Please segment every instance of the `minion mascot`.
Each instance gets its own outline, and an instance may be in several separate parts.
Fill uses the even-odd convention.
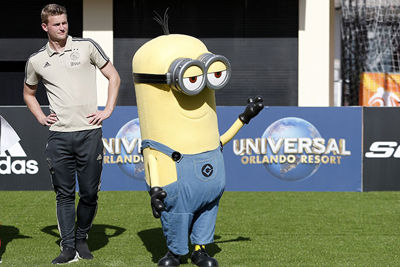
[[[215,91],[223,88],[229,81],[231,74],[230,62],[223,56],[212,54],[200,40],[190,36],[177,34],[169,34],[167,25],[163,24],[165,34],[147,42],[135,53],[132,64],[134,81],[141,132],[146,181],[149,187],[152,211],[155,218],[161,218],[162,227],[169,250],[165,256],[159,260],[158,266],[180,266],[180,256],[188,253],[188,236],[195,248],[191,258],[192,263],[198,266],[218,266],[217,260],[209,256],[204,246],[213,242],[215,226],[219,202],[225,187],[225,174],[222,147],[246,124],[263,109],[262,97],[249,98],[247,107],[226,133],[220,137],[218,129],[215,98]]]

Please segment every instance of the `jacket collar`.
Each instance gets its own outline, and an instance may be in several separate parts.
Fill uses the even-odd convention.
[[[72,49],[72,38],[73,37],[69,36],[68,35],[67,40],[64,50],[61,54],[67,51],[71,51]],[[51,48],[49,42],[46,45],[46,50],[48,54],[50,57],[54,55],[54,54],[58,54],[59,52],[56,51]]]

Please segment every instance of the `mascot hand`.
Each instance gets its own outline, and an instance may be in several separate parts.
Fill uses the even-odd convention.
[[[260,96],[258,96],[254,98],[250,97],[248,100],[248,104],[245,110],[242,114],[239,115],[239,118],[243,123],[248,124],[250,120],[254,117],[262,110],[264,106],[262,102],[263,102],[263,98]]]
[[[167,194],[161,187],[152,187],[149,192],[151,197],[151,204],[153,215],[156,218],[160,218],[161,216],[161,212],[165,210],[165,206],[163,202],[164,198],[168,195]]]

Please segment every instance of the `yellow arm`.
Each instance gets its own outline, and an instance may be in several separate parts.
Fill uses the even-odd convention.
[[[245,124],[239,119],[237,119],[233,124],[220,138],[221,142],[223,146],[231,140],[238,132],[243,126]]]
[[[143,154],[145,167],[146,183],[151,187],[163,187],[176,181],[177,179],[176,166],[174,161],[170,157],[166,155],[161,152],[154,150],[150,148],[143,149]]]
[[[150,154],[148,158],[149,162],[149,183],[150,187],[156,187],[160,186],[160,180],[157,165],[157,161],[154,155]]]
[[[143,152],[145,167],[146,180],[147,184],[151,187],[160,186],[160,180],[158,171],[157,160],[154,154],[153,153],[155,152],[150,149],[144,149]]]

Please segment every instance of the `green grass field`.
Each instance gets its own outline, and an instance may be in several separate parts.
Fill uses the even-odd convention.
[[[331,192],[226,192],[222,199],[215,234],[215,244],[207,246],[209,253],[218,259],[220,266],[389,266],[400,266],[400,192],[341,193]],[[67,266],[156,266],[157,261],[166,253],[165,241],[162,234],[160,222],[152,217],[147,192],[104,192],[100,193],[98,213],[89,236],[89,245],[96,259],[89,261],[80,260]],[[31,192],[20,192],[0,191],[0,238],[2,242],[0,253],[3,262],[0,266],[51,266],[50,261],[59,254],[59,241],[55,213],[55,194],[49,191]],[[192,266],[189,257],[184,257],[182,266]]]

